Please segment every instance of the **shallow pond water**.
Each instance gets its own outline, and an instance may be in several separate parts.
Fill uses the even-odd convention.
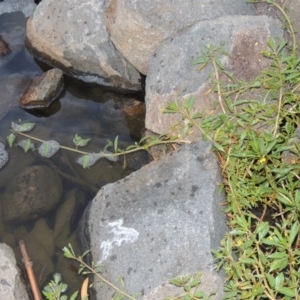
[[[80,154],[61,149],[52,157],[47,159],[30,150],[26,154],[21,147],[9,147],[5,139],[10,133],[11,122],[32,122],[36,124],[34,129],[29,134],[35,137],[46,140],[54,139],[64,146],[74,148],[73,139],[76,134],[92,140],[83,150],[87,152],[97,152],[105,146],[108,140],[112,140],[118,135],[120,146],[126,147],[141,137],[141,130],[144,126],[144,116],[141,112],[138,117],[132,117],[125,113],[123,109],[124,103],[143,99],[143,95],[122,95],[103,87],[93,84],[88,84],[66,77],[65,82],[65,90],[58,101],[54,102],[49,108],[43,111],[34,112],[21,109],[18,105],[18,100],[30,78],[47,70],[49,66],[39,63],[29,55],[23,44],[25,32],[26,19],[21,12],[0,15],[0,35],[11,45],[12,53],[0,59],[0,141],[4,143],[9,156],[9,161],[0,171],[0,212],[3,216],[0,220],[0,241],[8,244],[14,249],[19,265],[23,269],[18,242],[21,239],[25,240],[39,284],[41,288],[49,281],[54,272],[62,273],[63,281],[70,285],[69,294],[78,289],[80,281],[70,261],[63,258],[61,248],[70,242],[78,253],[80,249],[76,233],[78,223],[85,207],[103,185],[119,180],[148,162],[148,155],[143,153],[127,158],[127,168],[123,169],[123,160],[112,162],[106,159],[101,159],[89,169],[83,169],[76,161]],[[23,221],[19,218],[6,222],[8,206],[14,205],[13,211],[22,211],[19,203],[9,199],[20,188],[12,185],[16,178],[26,170],[35,166],[41,166],[49,168],[59,177],[62,183],[62,189],[59,202],[51,211],[31,220]],[[49,193],[52,187],[46,185],[44,193]],[[32,140],[36,148],[40,144]],[[25,138],[17,137],[17,142]],[[26,187],[21,192],[26,193]],[[43,180],[48,181],[47,175]]]

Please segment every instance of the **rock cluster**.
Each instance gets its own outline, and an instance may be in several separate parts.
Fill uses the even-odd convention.
[[[284,38],[280,21],[263,14],[263,8],[258,16],[259,4],[255,6],[245,1],[236,0],[226,1],[222,0],[184,1],[176,0],[156,1],[134,0],[71,1],[43,0],[27,23],[26,42],[28,50],[42,60],[70,75],[91,82],[95,82],[124,91],[137,91],[142,89],[142,77],[146,74],[146,128],[158,134],[168,132],[171,125],[178,121],[177,116],[160,114],[163,108],[176,98],[195,97],[197,111],[211,111],[215,96],[210,91],[208,76],[213,70],[207,67],[201,74],[191,64],[207,44],[218,45],[223,42],[231,57],[219,57],[229,70],[240,79],[251,80],[268,64],[260,54],[260,49],[267,48],[268,38]],[[104,274],[112,282],[120,275],[124,276],[129,293],[140,293],[144,300],[174,297],[178,291],[167,283],[172,277],[198,271],[204,272],[202,290],[208,293],[217,291],[216,299],[222,299],[222,282],[224,278],[212,270],[213,262],[210,250],[217,247],[226,228],[225,216],[221,211],[221,203],[226,195],[217,192],[221,177],[216,161],[210,151],[210,144],[201,141],[187,146],[152,163],[122,180],[103,187],[86,211],[82,224],[82,232],[87,242],[87,248],[91,248],[94,262],[105,262]],[[57,212],[57,218],[61,220],[50,234],[59,248],[70,235],[62,213]],[[114,295],[114,290],[97,288],[97,299]],[[296,19],[300,6],[291,0],[289,4],[293,9],[291,17]],[[65,210],[72,210],[76,201],[72,197],[64,202]],[[26,235],[25,229],[20,227],[14,235]],[[106,117],[118,121],[115,115],[107,113]],[[32,192],[37,187],[31,184]],[[14,215],[10,218],[14,220],[19,217]],[[17,198],[22,196],[16,190]],[[201,136],[193,136],[198,141]],[[46,222],[40,221],[42,228]],[[25,169],[24,178],[28,175]],[[7,236],[8,244],[11,237]]]

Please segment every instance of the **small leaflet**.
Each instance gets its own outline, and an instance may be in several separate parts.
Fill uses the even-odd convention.
[[[60,148],[60,144],[57,141],[53,140],[50,140],[43,142],[40,146],[38,150],[39,154],[44,157],[49,158],[55,154]]]
[[[77,160],[76,162],[83,166],[83,168],[88,168],[95,164],[102,156],[97,153],[90,153],[82,156],[78,159]]]
[[[8,154],[5,150],[5,146],[1,141],[0,143],[0,169],[7,163],[8,159]]]
[[[16,138],[16,137],[12,132],[8,137],[7,135],[7,140],[10,147],[12,147],[14,142]]]
[[[82,147],[87,145],[87,144],[90,140],[89,138],[85,139],[84,139],[78,135],[76,134],[73,139],[73,141],[77,148],[78,147]]]
[[[28,122],[28,123],[21,124],[17,124],[13,122],[12,121],[11,127],[14,131],[19,132],[27,132],[31,130],[32,130],[35,125],[35,123]]]
[[[23,140],[17,143],[17,147],[18,146],[22,148],[23,148],[24,152],[27,153],[29,149],[34,149],[34,145],[35,144],[31,143],[30,139],[25,139],[27,140]]]

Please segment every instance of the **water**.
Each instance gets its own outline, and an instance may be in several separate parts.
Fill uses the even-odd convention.
[[[58,100],[46,110],[37,112],[29,112],[18,107],[18,100],[30,78],[47,70],[49,66],[37,62],[29,54],[23,44],[26,20],[21,12],[0,15],[0,33],[11,46],[13,53],[0,60],[0,141],[5,142],[10,161],[0,171],[0,211],[3,217],[0,222],[0,241],[8,244],[14,249],[19,265],[23,268],[18,242],[22,238],[27,246],[39,284],[41,288],[48,282],[54,272],[61,272],[63,281],[69,284],[69,295],[75,290],[80,288],[81,279],[76,276],[76,264],[63,258],[61,248],[70,242],[79,255],[80,249],[77,237],[77,226],[85,207],[103,185],[119,180],[146,163],[148,158],[145,153],[127,159],[128,167],[124,169],[122,158],[117,162],[112,162],[105,159],[101,159],[89,169],[83,169],[76,161],[80,154],[60,149],[58,153],[49,159],[43,158],[35,151],[24,152],[20,147],[9,148],[5,139],[10,133],[11,122],[35,122],[35,128],[29,133],[38,138],[47,140],[54,139],[64,146],[74,148],[73,139],[76,134],[91,139],[84,151],[91,152],[97,152],[105,146],[108,140],[113,140],[118,134],[121,147],[125,147],[140,138],[144,122],[143,114],[138,118],[132,118],[122,111],[124,101],[133,101],[132,97],[142,99],[144,95],[120,95],[109,89],[93,84],[88,84],[66,77],[65,82],[66,89]],[[18,218],[12,222],[6,222],[8,207],[12,206],[14,211],[21,211],[24,205],[13,203],[13,194],[21,195],[26,194],[28,189],[37,188],[32,186],[23,186],[23,190],[18,186],[9,188],[16,179],[17,175],[34,166],[42,166],[46,169],[51,168],[62,181],[62,189],[59,203],[48,213],[29,221],[22,221]],[[40,196],[50,193],[51,188],[47,182],[44,193]],[[37,148],[41,143],[32,141]],[[22,140],[21,136],[17,137],[18,141]],[[50,180],[46,176],[43,180]]]

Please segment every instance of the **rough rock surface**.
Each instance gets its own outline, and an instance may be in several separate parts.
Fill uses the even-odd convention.
[[[54,68],[31,80],[30,84],[29,84],[24,93],[20,99],[20,106],[27,109],[40,109],[38,110],[44,109],[50,106],[59,96],[62,93],[64,84],[63,79],[63,73],[60,69]]]
[[[50,168],[46,166],[29,166],[22,171],[11,180],[6,187],[2,202],[3,204],[3,217],[6,222],[16,222],[20,223],[36,219],[53,209],[59,201],[62,193],[62,183],[60,177]]]
[[[183,31],[174,38],[166,40],[159,48],[149,62],[149,68],[146,83],[146,128],[156,133],[163,133],[170,132],[171,125],[175,124],[181,120],[180,116],[176,114],[162,114],[162,110],[166,107],[169,102],[173,102],[177,96],[178,99],[189,97],[196,98],[195,111],[200,112],[210,112],[213,108],[213,102],[217,100],[216,95],[212,92],[208,93],[209,88],[208,83],[209,74],[214,71],[210,65],[198,72],[197,66],[192,66],[191,62],[195,59],[201,56],[201,51],[205,49],[206,44],[217,46],[224,41],[224,48],[230,51],[230,59],[223,57],[223,61],[229,70],[231,70],[239,79],[252,80],[260,73],[260,71],[268,66],[268,60],[262,57],[259,50],[267,48],[267,42],[271,36],[275,38],[282,38],[283,34],[282,26],[280,22],[270,17],[262,16],[230,16],[208,21],[200,22]]]
[[[43,0],[37,7],[34,14],[29,20],[27,24],[27,32],[26,41],[28,49],[35,55],[41,59],[46,61],[52,65],[57,66],[69,74],[87,81],[93,81],[101,84],[124,89],[137,90],[141,89],[140,75],[120,54],[115,48],[111,42],[104,21],[104,12],[109,1],[99,1],[91,0],[82,2],[81,0],[64,1],[56,0]]]
[[[285,11],[290,19],[291,22],[293,26],[296,38],[297,47],[297,51],[298,57],[300,54],[300,25],[299,21],[300,7],[300,3],[299,1],[289,0],[277,0],[276,3],[282,7]],[[285,23],[285,19],[281,12],[274,6],[264,2],[258,2],[254,4],[257,14],[262,15],[267,15],[272,17],[276,19],[283,20]],[[287,34],[287,31],[285,35],[285,40],[289,40],[290,45],[292,44],[292,40],[291,35]]]
[[[155,1],[135,0],[112,0],[106,12],[107,20],[106,22],[110,37],[116,47],[131,64],[143,74],[147,75],[148,63],[149,59],[154,53],[156,49],[164,39],[174,36],[179,31],[190,26],[199,21],[208,20],[227,15],[254,15],[255,13],[252,5],[246,3],[246,1],[234,0],[230,0],[230,5],[228,5],[226,0],[219,0],[215,1],[205,0],[190,0],[186,1],[176,0]]]
[[[1,269],[0,276],[0,299],[18,300],[28,300],[30,299],[25,287],[24,283],[20,280],[20,272],[16,264],[16,260],[13,252],[11,248],[4,244],[0,244],[0,271]]]
[[[164,157],[159,161],[155,161],[116,183],[104,186],[99,192],[85,213],[86,218],[83,222],[83,231],[90,242],[87,246],[91,250],[94,262],[103,262],[104,266],[101,273],[113,282],[120,275],[124,276],[127,291],[132,294],[141,293],[145,295],[145,299],[164,299],[163,295],[168,295],[170,288],[175,294],[177,290],[161,284],[178,275],[185,275],[192,272],[202,271],[204,280],[210,278],[201,288],[205,292],[217,291],[217,299],[222,299],[222,278],[212,271],[213,260],[210,250],[218,247],[221,239],[226,230],[225,220],[226,216],[221,210],[220,204],[225,200],[225,194],[218,194],[218,184],[222,181],[216,160],[210,152],[211,144],[207,142],[199,142],[194,144],[184,146],[177,151]],[[99,288],[96,284],[97,299],[110,299],[114,292],[105,287]],[[161,297],[149,297],[155,294],[158,289]]]

